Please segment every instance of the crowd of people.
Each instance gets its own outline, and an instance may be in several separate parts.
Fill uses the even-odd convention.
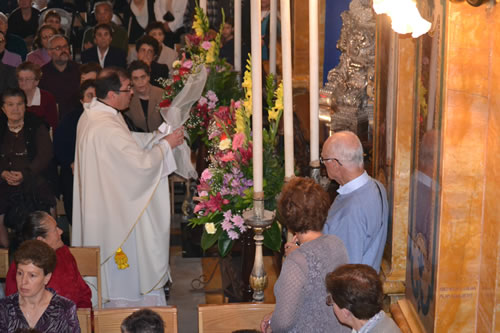
[[[79,272],[55,219],[56,197],[61,195],[68,220],[73,225],[71,246],[99,245],[101,249],[103,300],[109,307],[166,305],[162,287],[171,278],[168,263],[170,218],[168,176],[177,169],[174,150],[185,141],[183,128],[162,131],[163,118],[157,110],[163,91],[158,79],[168,77],[178,53],[175,47],[186,28],[185,21],[191,1],[133,0],[119,7],[120,2],[97,1],[92,5],[96,24],[86,29],[79,49],[75,49],[61,23],[61,14],[52,8],[35,8],[29,0],[18,0],[17,8],[8,13],[0,13],[0,209],[0,248],[19,244],[6,279],[6,297],[0,301],[0,331],[11,332],[25,328],[47,331],[79,332],[76,308],[92,307],[91,291]],[[321,157],[329,178],[340,184],[337,197],[331,205],[326,192],[312,180],[298,177],[285,184],[278,205],[280,220],[295,237],[285,245],[285,258],[279,278],[275,285],[276,309],[261,322],[262,332],[341,332],[353,329],[358,332],[398,332],[397,326],[382,311],[382,288],[378,276],[387,235],[389,209],[384,186],[365,172],[361,142],[353,132],[334,133],[324,144]],[[126,319],[122,327],[123,332],[139,332],[134,326],[164,327],[154,313],[145,311]],[[229,16],[222,30],[221,54],[234,63],[232,21]],[[209,1],[208,17],[214,27],[221,23],[214,1]],[[114,18],[118,7],[121,11],[119,23]],[[263,1],[263,8],[268,10],[268,1]],[[222,8],[230,2],[220,1]]]

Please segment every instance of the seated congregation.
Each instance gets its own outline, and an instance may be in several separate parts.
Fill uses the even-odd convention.
[[[0,253],[6,266],[0,277],[5,279],[4,297],[0,297],[0,332],[111,332],[134,333],[178,332],[178,307],[168,304],[164,288],[172,281],[169,263],[173,187],[169,182],[169,175],[194,168],[181,163],[187,147],[183,123],[173,126],[165,119],[177,119],[165,103],[165,79],[180,81],[178,63],[190,63],[189,55],[179,53],[184,34],[192,32],[191,21],[196,20],[194,4],[187,0],[166,2],[159,0],[134,0],[126,2],[93,1],[92,17],[83,23],[85,28],[76,40],[74,27],[63,24],[65,9],[57,7],[57,1],[49,1],[49,8],[34,8],[28,0],[18,0],[18,7],[9,13],[0,13],[0,219]],[[320,160],[329,178],[341,185],[332,204],[327,192],[310,178],[294,177],[283,187],[277,203],[279,222],[294,238],[285,244],[281,270],[274,286],[275,304],[244,303],[219,305],[203,304],[198,305],[198,327],[200,332],[241,331],[286,332],[399,332],[398,326],[384,313],[382,284],[378,275],[387,236],[388,208],[385,187],[364,171],[363,148],[356,134],[343,130],[325,140]],[[234,62],[232,26],[233,18],[228,17],[217,41],[231,71]],[[211,35],[223,22],[216,10],[207,13]],[[264,13],[269,11],[268,1],[262,1]],[[196,100],[208,100],[199,91]],[[60,224],[65,221],[68,232],[63,232]]]

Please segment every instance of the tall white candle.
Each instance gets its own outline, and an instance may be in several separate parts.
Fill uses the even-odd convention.
[[[284,128],[285,161],[285,177],[290,178],[294,176],[294,145],[293,122],[293,111],[292,78],[291,45],[291,34],[290,11],[290,0],[281,0],[281,26],[282,54],[284,101],[284,110],[283,114]]]
[[[204,12],[206,15],[207,13],[207,0],[200,0],[199,2],[201,10],[202,8]]]
[[[234,0],[234,57],[234,67],[235,71],[240,72],[242,67],[241,66],[241,0]]]
[[[309,0],[309,42],[310,86],[310,160],[312,164],[316,164],[319,166],[319,92],[319,64],[318,35],[318,0]],[[317,164],[313,161],[318,161]]]
[[[251,63],[252,67],[252,125],[253,147],[253,171],[254,193],[258,193],[263,192],[263,150],[262,127],[262,76],[261,43],[261,0],[251,0],[251,49],[252,59]]]
[[[269,59],[270,73],[276,74],[276,53],[277,31],[277,0],[271,0],[270,3],[270,27],[269,25],[270,33]]]

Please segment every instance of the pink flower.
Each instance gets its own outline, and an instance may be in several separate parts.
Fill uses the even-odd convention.
[[[226,162],[234,161],[235,159],[235,157],[232,151],[231,151],[227,153],[221,157],[221,161]]]
[[[234,107],[235,109],[239,109],[241,105],[241,103],[239,99],[238,101],[234,102]]]
[[[193,64],[192,60],[186,60],[182,65],[183,68],[191,69]]]
[[[236,232],[232,230],[228,230],[230,231],[227,231],[227,233],[229,237],[231,240],[235,240],[239,238],[239,234]]]
[[[224,221],[223,221],[221,225],[223,230],[226,231],[230,231],[233,227],[232,223],[230,221],[226,220]]]
[[[202,48],[208,51],[211,47],[211,43],[208,41],[204,41],[201,45]]]
[[[216,196],[211,196],[209,201],[207,203],[206,201],[206,206],[209,211],[214,212],[220,210],[221,210],[223,204],[228,204],[229,202],[229,200],[225,199],[223,199],[221,194],[219,191]]]
[[[240,227],[243,226],[244,222],[244,219],[239,215],[235,215],[232,217],[232,221],[236,226]]]
[[[205,208],[205,204],[203,202],[198,204],[197,204],[194,209],[194,213],[196,213]]]
[[[209,170],[208,168],[204,170],[201,175],[201,181],[202,181],[206,182],[207,180],[211,179],[213,175],[212,174],[210,170],[210,168]]]
[[[238,133],[233,137],[232,148],[232,149],[236,151],[237,150],[241,147],[245,141],[246,136],[245,135],[244,133]]]
[[[198,104],[201,106],[205,105],[205,103],[206,105],[208,101],[206,100],[208,99],[202,96],[198,101]]]

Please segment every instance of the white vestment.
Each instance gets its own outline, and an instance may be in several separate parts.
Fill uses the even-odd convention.
[[[112,302],[126,306],[153,305],[165,305],[165,299],[150,300],[156,289],[162,291],[163,285],[170,279],[169,264],[170,208],[168,177],[176,168],[172,150],[165,140],[149,149],[143,148],[150,139],[152,134],[132,135],[121,115],[114,109],[94,99],[86,108],[78,123],[75,159],[73,213],[72,246],[100,246],[102,290],[103,302]],[[118,269],[114,259],[116,251],[120,246],[128,257],[130,267],[122,270]]]

